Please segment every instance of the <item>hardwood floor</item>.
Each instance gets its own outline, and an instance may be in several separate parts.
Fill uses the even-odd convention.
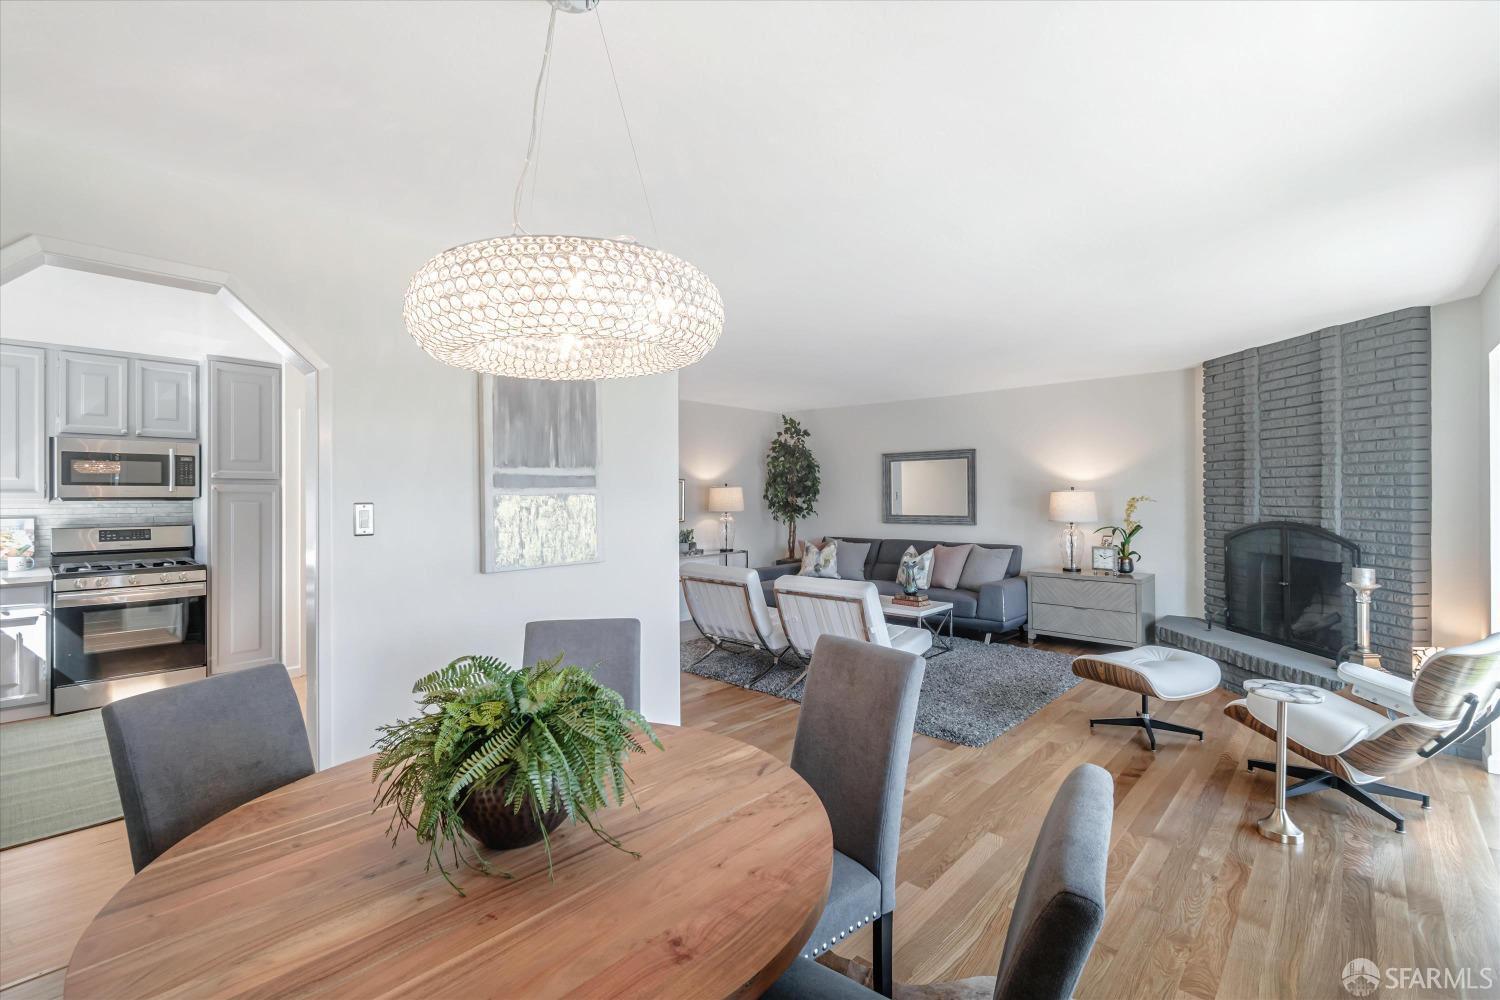
[[[44,1000],[62,996],[63,974],[76,942],[99,909],[130,879],[133,870],[123,821],[115,821],[0,851],[0,1000]],[[306,711],[305,676],[291,679],[301,706]]]
[[[1500,996],[1500,779],[1461,759],[1442,757],[1404,774],[1400,783],[1432,792],[1435,807],[1427,814],[1409,802],[1396,806],[1408,819],[1405,836],[1341,796],[1322,794],[1295,800],[1290,808],[1307,835],[1302,848],[1286,848],[1262,839],[1252,825],[1271,805],[1272,777],[1245,772],[1244,759],[1271,755],[1269,742],[1221,715],[1228,692],[1160,709],[1160,717],[1206,730],[1205,743],[1164,735],[1159,753],[1148,753],[1136,731],[1088,728],[1089,717],[1129,715],[1135,696],[1085,682],[985,748],[966,748],[916,736],[906,795],[895,935],[895,975],[899,982],[929,982],[994,973],[1016,891],[1044,812],[1065,773],[1087,760],[1108,768],[1117,781],[1107,920],[1076,995],[1081,998],[1346,997],[1339,978],[1347,961],[1366,957],[1380,967],[1469,971],[1471,986],[1378,990],[1381,997]],[[122,823],[113,823],[0,852],[0,980],[2,1000],[38,1000],[59,995],[65,961],[91,916],[131,874]],[[795,703],[683,674],[683,723],[733,736],[787,759],[799,709]],[[848,957],[869,956],[868,930],[837,949]],[[1084,648],[1039,641],[1048,648],[1078,652]],[[1495,978],[1487,989],[1479,971],[1487,965]]]
[[[1246,773],[1245,759],[1273,757],[1272,744],[1221,714],[1232,695],[1222,690],[1197,701],[1160,707],[1159,717],[1205,730],[1205,742],[1167,735],[1152,755],[1136,730],[1088,727],[1088,718],[1132,715],[1136,696],[1085,682],[982,750],[915,737],[905,800],[895,930],[894,976],[901,982],[933,982],[995,973],[1014,897],[1045,811],[1063,777],[1080,763],[1095,762],[1114,774],[1116,791],[1106,922],[1077,991],[1078,998],[1171,997],[1347,997],[1340,980],[1346,962],[1365,957],[1379,966],[1469,970],[1473,988],[1380,989],[1378,997],[1498,996],[1500,987],[1500,780],[1469,761],[1442,756],[1402,775],[1399,783],[1434,794],[1430,813],[1404,801],[1397,808],[1408,818],[1406,835],[1340,795],[1322,794],[1294,800],[1290,809],[1307,836],[1299,849],[1261,839],[1253,824],[1273,805],[1273,776]],[[731,734],[785,759],[789,755],[798,712],[796,704],[684,674],[683,723]],[[869,960],[870,941],[868,929],[851,938],[835,953]],[[1039,641],[1038,646],[1077,652],[1084,648]]]

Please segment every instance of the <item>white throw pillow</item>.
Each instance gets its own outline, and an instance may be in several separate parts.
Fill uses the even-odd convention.
[[[820,548],[809,542],[804,551],[800,570],[798,575],[834,579],[840,579],[837,567],[837,541],[829,539]]]
[[[913,590],[922,591],[930,588],[934,556],[934,550],[930,549],[919,555],[914,546],[909,546],[902,557],[897,576],[897,582],[902,585],[903,590]]]

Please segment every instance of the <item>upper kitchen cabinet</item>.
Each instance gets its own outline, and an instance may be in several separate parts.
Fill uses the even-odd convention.
[[[45,500],[46,486],[46,460],[45,389],[46,353],[42,348],[0,344],[0,491],[7,500]]]
[[[280,478],[280,371],[278,367],[250,362],[209,359],[209,475],[215,479],[271,480]]]
[[[56,353],[60,394],[60,433],[82,435],[124,435],[128,432],[129,360],[121,356],[61,350]]]
[[[131,424],[136,436],[196,439],[198,427],[198,368],[196,364],[132,358]]]

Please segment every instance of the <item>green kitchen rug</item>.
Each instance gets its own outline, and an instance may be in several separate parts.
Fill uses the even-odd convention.
[[[0,850],[17,845],[120,818],[122,812],[100,712],[91,711],[10,723],[0,726]]]

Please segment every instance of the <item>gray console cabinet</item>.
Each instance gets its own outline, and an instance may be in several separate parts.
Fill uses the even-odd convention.
[[[196,364],[156,360],[131,358],[131,424],[136,436],[195,439],[198,431],[198,368]]]
[[[0,423],[0,493],[9,501],[45,500],[47,488],[46,419],[46,351],[40,347],[0,345],[0,400],[4,400],[4,413]]]
[[[60,405],[60,433],[96,436],[122,436],[128,433],[129,359],[123,356],[64,350],[56,351]]]
[[[1150,640],[1155,619],[1154,574],[1138,573],[1122,576],[1090,571],[1067,573],[1060,570],[1040,570],[1028,572],[1028,639],[1034,641],[1037,634],[1130,647],[1142,645]]]

